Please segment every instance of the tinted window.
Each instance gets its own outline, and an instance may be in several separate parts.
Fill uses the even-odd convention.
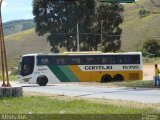
[[[57,57],[55,57],[54,61],[55,59],[55,64],[60,65],[65,65],[66,63],[66,57],[61,56],[63,57],[59,56]]]
[[[19,67],[19,74],[23,76],[29,75],[33,73],[34,65],[34,56],[26,56],[28,57],[23,57]]]
[[[119,55],[117,57],[117,63],[120,64],[125,64],[125,56]]]
[[[40,65],[54,64],[57,65],[85,65],[89,64],[87,65],[106,64],[139,64],[140,62],[140,55],[100,55],[102,56],[98,55],[75,55],[71,56],[71,55],[69,56],[38,56],[37,59],[37,64]]]
[[[126,58],[126,64],[140,64],[140,55],[127,55]]]
[[[102,57],[102,64],[117,64],[117,61],[118,57],[113,55],[105,55],[103,56]]]
[[[101,64],[101,56],[95,55],[89,56],[85,55],[87,56],[82,56],[82,63],[81,64],[89,65],[100,64]]]
[[[37,59],[37,65],[46,65],[51,63],[51,57],[49,56],[38,56]]]
[[[67,64],[74,65],[80,65],[82,62],[82,60],[80,56],[70,56],[69,58],[68,56],[67,63]]]

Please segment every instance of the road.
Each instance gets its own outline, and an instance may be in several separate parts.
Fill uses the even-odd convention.
[[[136,102],[147,103],[160,103],[160,88],[153,89],[151,88],[127,88],[123,87],[117,88],[109,88],[97,86],[87,86],[68,84],[53,84],[55,85],[50,85],[42,87],[40,86],[34,85],[30,86],[23,86],[23,90],[27,92],[34,92],[50,94],[62,95],[78,97],[91,98],[109,99],[120,100],[132,101]]]

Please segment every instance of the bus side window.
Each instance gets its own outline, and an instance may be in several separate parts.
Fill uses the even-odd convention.
[[[111,57],[107,56],[102,56],[102,64],[109,64],[109,58]]]
[[[102,61],[100,56],[96,56],[94,57],[97,64],[102,64],[102,62],[100,61]]]
[[[56,64],[61,65],[62,65],[66,64],[65,59],[64,57],[60,57],[56,59]]]
[[[74,62],[73,63],[77,65],[81,64],[80,63],[80,58],[79,57],[75,57],[74,60]]]
[[[125,57],[123,56],[117,56],[118,64],[125,64]]]
[[[47,58],[42,58],[41,61],[41,65],[47,65],[49,63],[49,59]]]
[[[139,64],[140,62],[140,56],[136,55],[134,56],[132,56],[132,64]]]
[[[126,55],[125,58],[125,64],[131,64],[130,59],[130,55]]]
[[[51,64],[56,64],[56,61],[55,56],[53,56],[50,61]]]
[[[111,61],[112,64],[116,64],[116,56],[112,56],[112,61],[111,59],[112,63]]]
[[[93,56],[89,56],[91,57],[86,57],[86,64],[95,64],[95,60]]]
[[[102,64],[104,64],[106,60],[103,56],[102,59]]]
[[[140,64],[140,56],[136,55],[127,55],[126,58],[126,64]]]
[[[38,56],[37,59],[37,65],[46,65],[50,63],[50,57],[42,56]]]

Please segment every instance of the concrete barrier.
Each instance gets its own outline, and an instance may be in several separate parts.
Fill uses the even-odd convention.
[[[5,97],[19,97],[23,96],[23,88],[21,87],[0,87],[0,98]]]

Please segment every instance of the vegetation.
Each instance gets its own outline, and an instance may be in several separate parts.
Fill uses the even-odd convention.
[[[148,57],[160,57],[160,45],[158,40],[149,40],[145,42],[142,49],[143,52],[143,56]]]
[[[14,34],[10,35],[5,37],[6,48],[7,54],[7,58],[8,60],[9,70],[13,71],[12,70],[12,68],[17,67],[18,67],[18,66],[20,59],[21,55],[25,54],[34,53],[49,53],[51,48],[49,44],[45,41],[46,39],[45,35],[44,37],[38,37],[34,31],[34,29],[30,29],[25,31],[24,31]]]
[[[139,17],[138,13],[141,8],[134,4],[124,4],[124,10],[123,15],[124,17],[124,21],[121,25],[122,30],[123,28],[121,39],[121,50],[119,50],[123,52],[130,51],[141,51],[143,45],[147,40],[156,39],[159,37],[160,29],[159,24],[160,26],[160,15],[158,14],[150,14],[150,15],[143,18]],[[18,67],[19,60],[21,55],[28,53],[49,53],[51,48],[49,42],[46,42],[47,38],[47,36],[45,35],[40,37],[36,34],[34,29],[30,29],[30,30],[23,31],[15,34],[10,35],[5,37],[5,41],[6,45],[9,68],[10,69],[13,67]],[[144,60],[145,63],[158,63],[160,62],[160,58],[151,58],[145,57]],[[150,6],[151,3],[147,0],[140,0],[137,2],[146,6]],[[67,50],[63,48],[60,51],[62,52]],[[80,41],[82,40],[80,36]]]
[[[35,25],[33,21],[34,20],[13,20],[15,21],[10,21],[3,24],[4,35],[6,36],[12,34],[26,30],[30,29],[35,27]]]
[[[52,45],[52,52],[59,52],[59,48],[65,47],[67,51],[75,51],[77,48],[76,32],[77,30],[77,22],[79,25],[80,35],[81,39],[80,42],[81,50],[98,50],[98,48],[100,44],[103,46],[102,49],[105,52],[112,51],[116,51],[120,49],[121,43],[120,41],[122,30],[119,26],[119,24],[123,22],[122,11],[123,13],[123,7],[121,4],[115,3],[98,3],[94,0],[86,1],[52,1],[38,0],[34,0],[33,5],[33,13],[35,17],[36,28],[36,32],[40,35],[42,36],[47,33],[48,35],[48,42],[49,40],[51,47]],[[100,38],[101,30],[101,25],[103,30],[103,37],[102,42]]]
[[[121,51],[140,51],[145,41],[152,39],[156,39],[160,37],[159,35],[160,31],[160,26],[159,28],[160,20],[160,14],[154,14],[150,13],[150,15],[145,17],[140,18],[139,14],[138,14],[141,9],[142,9],[140,6],[144,6],[146,8],[151,8],[152,2],[151,4],[151,0],[138,0],[138,3],[136,4],[124,4],[124,13],[123,11],[124,20],[123,24],[121,24],[122,31],[122,35],[121,39],[122,43],[121,47]],[[139,6],[137,4],[141,5]]]
[[[89,99],[91,100],[86,99],[70,97],[61,96],[45,95],[45,96],[41,94],[39,95],[33,94],[31,95],[25,95],[24,97],[16,98],[1,98],[0,101],[0,114],[43,114],[92,114],[159,114],[160,112],[160,106],[158,105],[134,103],[134,102],[113,101],[107,100],[103,100]]]
[[[139,12],[140,17],[142,18],[150,15],[150,12],[144,9],[141,9]]]
[[[12,81],[17,81],[18,79],[19,78],[15,75],[9,75],[9,80]],[[0,80],[2,80],[2,76],[0,74]]]
[[[152,57],[154,58],[147,57],[143,57],[143,62],[149,64],[155,64],[160,63],[160,58],[158,57]]]

